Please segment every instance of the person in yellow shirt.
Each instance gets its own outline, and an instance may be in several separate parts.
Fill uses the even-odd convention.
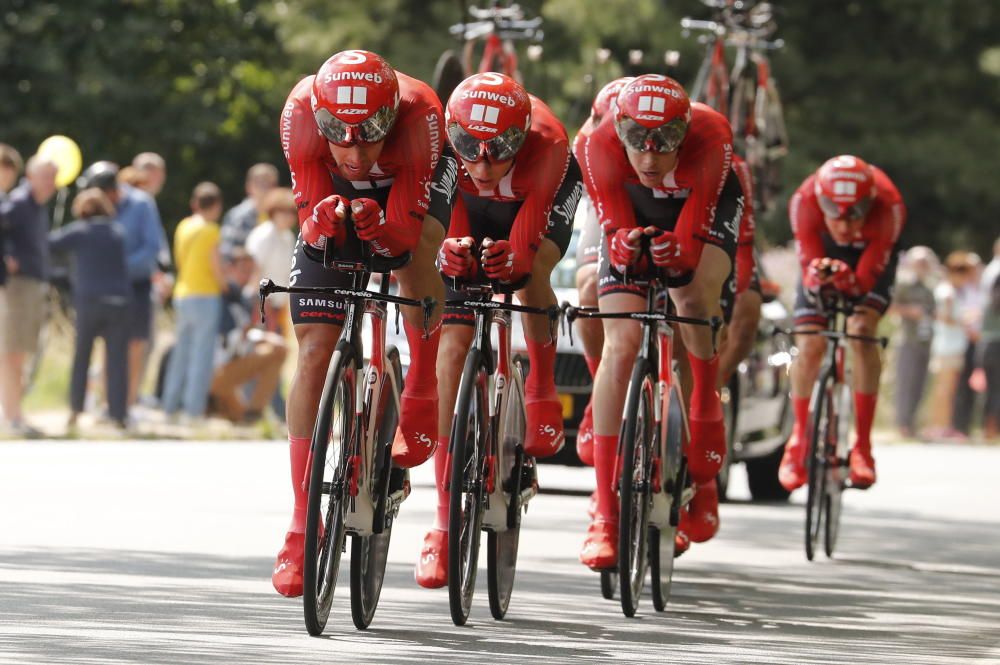
[[[218,221],[222,211],[222,194],[218,186],[210,182],[202,182],[195,187],[191,200],[192,215],[179,223],[174,235],[174,258],[177,274],[173,295],[173,302],[176,315],[176,341],[170,357],[164,384],[163,407],[168,417],[173,417],[182,407],[188,419],[198,419],[204,415],[212,377],[213,359],[222,311],[221,293],[224,281],[219,252],[220,231]]]

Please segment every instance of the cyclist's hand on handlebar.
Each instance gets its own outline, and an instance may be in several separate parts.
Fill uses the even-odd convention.
[[[520,265],[521,261],[508,240],[494,240],[487,238],[482,242],[481,262],[484,273],[491,279],[509,283],[515,281],[525,275],[527,271]]]
[[[437,261],[440,272],[449,277],[469,279],[474,277],[476,266],[472,251],[474,239],[468,236],[461,238],[446,238],[439,250]]]
[[[378,240],[379,227],[385,225],[385,217],[382,208],[376,201],[368,198],[358,198],[351,201],[352,218],[357,235],[362,240],[367,241]]]
[[[807,290],[813,291],[817,290],[821,287],[830,283],[834,272],[840,268],[834,266],[843,262],[825,257],[813,258],[807,267],[804,279],[804,285]]]
[[[609,241],[609,256],[612,266],[619,272],[623,273],[638,260],[640,253],[640,239],[645,231],[639,227],[617,229]]]
[[[375,253],[384,257],[396,257],[414,249],[420,237],[422,225],[411,221],[404,222],[387,218],[382,208],[377,201],[367,198],[353,199],[351,204],[352,218],[357,236],[362,240],[368,242]]]
[[[841,265],[832,273],[830,284],[838,291],[850,297],[856,297],[860,295],[859,287],[856,274],[847,264],[841,261],[836,262]]]
[[[677,235],[670,231],[661,231],[655,227],[646,227],[645,233],[652,236],[650,248],[653,261],[658,267],[671,270],[686,271],[693,269]]]
[[[302,224],[302,237],[305,242],[314,246],[319,245],[322,237],[329,237],[334,239],[335,244],[342,245],[346,237],[346,228],[344,224],[350,202],[346,197],[335,194],[322,199],[314,206],[312,215]]]

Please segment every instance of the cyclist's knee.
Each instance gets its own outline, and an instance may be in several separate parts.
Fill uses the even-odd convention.
[[[312,325],[310,326],[296,326],[296,336],[298,341],[297,372],[301,374],[325,373],[340,332],[340,328],[336,326],[322,325]]]
[[[818,366],[822,360],[823,354],[826,347],[826,339],[818,335],[802,335],[797,338],[798,355],[796,361],[808,366]]]
[[[880,316],[877,312],[868,308],[859,308],[856,314],[852,316],[848,319],[847,328],[848,333],[853,335],[874,336],[877,328]]]
[[[471,326],[461,325],[449,325],[443,326],[438,354],[438,365],[439,373],[453,368],[455,373],[460,372],[465,357],[470,347],[474,330]]]
[[[579,301],[581,306],[596,306],[598,301],[597,294],[597,286],[598,278],[596,266],[584,266],[577,271],[576,278],[576,284],[579,294]]]
[[[627,377],[636,356],[641,339],[641,332],[639,326],[631,322],[627,322],[631,325],[614,325],[605,330],[605,340],[602,357],[602,367],[609,367],[618,373]]]

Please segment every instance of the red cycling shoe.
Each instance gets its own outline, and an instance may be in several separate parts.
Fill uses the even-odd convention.
[[[864,450],[857,446],[852,449],[849,457],[850,479],[851,486],[858,489],[867,489],[873,485],[876,481],[875,462],[870,450]]]
[[[440,529],[432,529],[425,535],[423,547],[415,571],[416,582],[422,587],[432,589],[441,588],[447,585],[448,571],[448,531]]]
[[[718,513],[719,497],[716,483],[714,479],[708,483],[697,486],[696,492],[686,510],[682,512],[679,529],[689,538],[691,542],[700,543],[706,542],[717,534],[720,524]]]
[[[790,492],[804,485],[807,481],[806,457],[807,453],[807,445],[793,436],[786,446],[778,471],[778,478],[781,485]]]
[[[422,464],[432,456],[437,446],[438,424],[438,398],[430,398],[408,397],[404,391],[400,401],[400,413],[399,424],[392,446],[392,459],[401,468],[411,468]]]
[[[618,561],[617,545],[618,541],[618,524],[601,519],[595,519],[588,529],[588,534],[580,553],[580,562],[592,569],[601,570],[616,568]]]
[[[557,399],[544,399],[526,403],[526,422],[525,453],[539,459],[552,456],[560,451],[565,441],[562,412],[562,403]]]
[[[579,426],[576,441],[577,454],[581,462],[588,466],[594,467],[594,438],[592,404],[592,397],[586,407]]]
[[[687,533],[679,527],[675,534],[675,546],[674,557],[676,558],[682,556],[690,547],[691,541]]]
[[[294,532],[287,532],[284,545],[278,554],[272,574],[272,583],[276,591],[280,594],[287,597],[299,597],[303,595],[303,570],[304,548],[304,533]]]

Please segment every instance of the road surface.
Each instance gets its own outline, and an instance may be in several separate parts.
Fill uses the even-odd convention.
[[[118,442],[10,442],[0,444],[0,663],[529,663],[828,663],[841,662],[931,664],[1000,661],[1000,448],[897,444],[879,450],[880,483],[869,492],[848,494],[837,559],[807,563],[803,554],[801,491],[789,505],[754,505],[738,501],[722,506],[722,531],[714,541],[694,548],[677,562],[674,595],[666,613],[656,614],[647,593],[637,618],[625,619],[617,602],[600,598],[597,577],[577,562],[592,471],[542,466],[542,486],[567,491],[537,496],[524,520],[516,588],[506,622],[491,619],[482,575],[469,625],[458,629],[450,622],[446,590],[422,590],[413,582],[413,566],[433,510],[430,465],[414,474],[415,488],[394,529],[386,586],[371,630],[359,633],[350,622],[348,584],[340,585],[326,636],[312,639],[305,632],[300,601],[277,596],[268,577],[291,510],[286,445],[279,442]],[[736,472],[734,494],[746,496],[745,480]]]

